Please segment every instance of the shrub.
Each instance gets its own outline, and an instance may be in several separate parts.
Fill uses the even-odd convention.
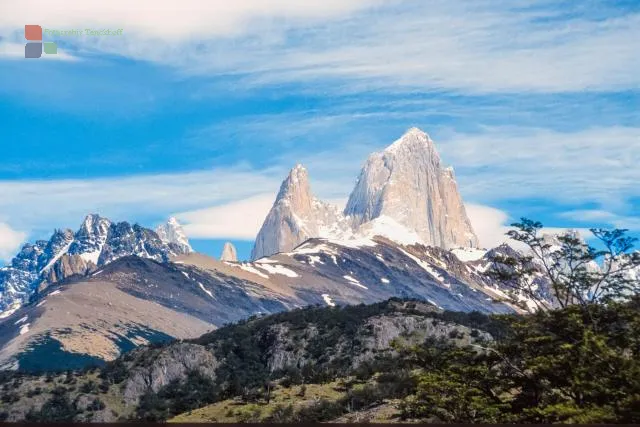
[[[43,405],[41,409],[37,411],[32,408],[26,415],[25,420],[31,422],[72,422],[78,413],[78,412],[70,401],[68,395],[64,394],[57,394],[59,395],[54,395]]]
[[[98,386],[93,380],[89,380],[88,382],[82,384],[79,389],[80,392],[88,394],[95,393],[98,391]]]
[[[95,398],[92,402],[87,408],[88,410],[93,411],[99,411],[105,409],[106,405],[99,398]]]
[[[290,404],[286,406],[279,404],[273,409],[272,413],[263,421],[270,423],[290,423],[294,421],[294,410],[292,405]]]

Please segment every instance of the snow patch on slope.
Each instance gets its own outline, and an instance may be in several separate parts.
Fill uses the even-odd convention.
[[[20,308],[21,304],[19,301],[12,303],[12,306],[4,311],[0,313],[0,319],[6,318],[10,316],[14,313]]]
[[[333,307],[337,306],[336,305],[332,300],[330,296],[327,294],[322,294],[322,297],[327,305]]]
[[[269,276],[261,272],[257,269],[253,267],[249,264],[242,264],[238,266],[243,270],[267,279],[269,278]]]
[[[200,288],[212,298],[214,298],[213,294],[203,286],[203,284],[199,282],[197,282]]]
[[[283,266],[278,264],[274,265],[268,264],[262,264],[258,267],[264,270],[271,274],[278,274],[286,276],[292,278],[299,277],[297,273]]]
[[[462,262],[475,261],[479,260],[488,252],[482,249],[468,248],[458,248],[450,251]]]
[[[344,275],[343,278],[344,278],[350,282],[350,283],[355,285],[364,289],[368,289],[368,288],[360,283],[357,279],[353,277],[348,275]]]
[[[385,237],[400,244],[409,245],[423,242],[417,233],[400,224],[392,218],[383,215],[362,225],[358,230],[357,235],[363,238],[370,238],[376,236],[380,236]]]
[[[20,323],[26,322],[28,320],[28,316],[25,316],[15,322],[13,323],[16,325]]]
[[[95,265],[98,265],[98,260],[100,256],[101,252],[102,249],[96,251],[88,253],[81,253],[80,256],[83,260],[87,262],[91,262]]]
[[[415,256],[409,253],[403,249],[400,249],[400,251],[415,262],[437,280],[444,284],[445,279],[434,269],[429,264]]]
[[[73,240],[71,240],[55,255],[41,271],[42,273],[48,271],[64,254],[68,253],[68,251],[70,247],[73,242]]]

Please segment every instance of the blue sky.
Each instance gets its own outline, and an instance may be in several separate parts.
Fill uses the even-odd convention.
[[[367,155],[388,145],[410,127],[419,126],[433,138],[445,162],[453,166],[475,227],[487,247],[499,240],[505,224],[526,215],[553,227],[617,226],[640,231],[640,15],[640,1],[495,1],[309,0],[238,0],[234,2],[160,1],[97,1],[89,7],[80,0],[0,2],[0,259],[8,259],[25,239],[46,238],[56,226],[76,229],[86,213],[97,212],[111,218],[154,226],[174,214],[183,222],[195,248],[217,256],[225,239],[238,244],[240,256],[248,256],[252,240],[288,169],[300,161],[308,167],[315,194],[337,203],[344,202]],[[23,59],[23,25],[28,23],[59,30],[123,28],[123,36],[63,36],[46,39],[59,43],[59,54],[34,60]]]

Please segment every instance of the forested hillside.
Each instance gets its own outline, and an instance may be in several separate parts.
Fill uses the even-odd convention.
[[[476,313],[443,312],[423,302],[394,300],[367,306],[324,308],[313,307],[249,320],[219,330],[195,340],[137,349],[103,368],[56,374],[30,375],[5,372],[2,379],[2,418],[7,420],[64,421],[166,420],[181,414],[176,420],[244,421],[419,420],[454,422],[638,422],[640,416],[640,299],[635,298],[629,303],[611,304],[592,314],[600,326],[594,331],[577,306],[525,317],[513,315],[488,316]]]

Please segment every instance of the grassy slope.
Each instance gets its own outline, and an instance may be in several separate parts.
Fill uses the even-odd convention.
[[[304,397],[301,392],[303,386],[299,385],[288,387],[277,386],[273,391],[270,402],[246,403],[236,399],[225,400],[202,408],[184,413],[167,421],[171,423],[205,423],[212,422],[233,423],[249,421],[254,422],[262,422],[267,420],[277,406],[286,406],[290,405],[296,410],[322,400],[334,402],[347,396],[339,380],[324,384],[308,384],[304,386]],[[391,400],[365,411],[359,411],[335,420],[337,422],[391,422],[397,419],[397,401]],[[355,386],[356,389],[363,386]]]
[[[277,405],[292,405],[297,408],[321,399],[333,401],[337,400],[346,394],[340,391],[338,381],[325,384],[307,384],[304,396],[300,396],[301,386],[283,387],[278,386],[273,392],[269,403],[244,403],[234,399],[224,400],[190,412],[179,415],[169,420],[169,422],[238,422],[246,415],[256,413],[258,420],[263,420],[268,417]]]

